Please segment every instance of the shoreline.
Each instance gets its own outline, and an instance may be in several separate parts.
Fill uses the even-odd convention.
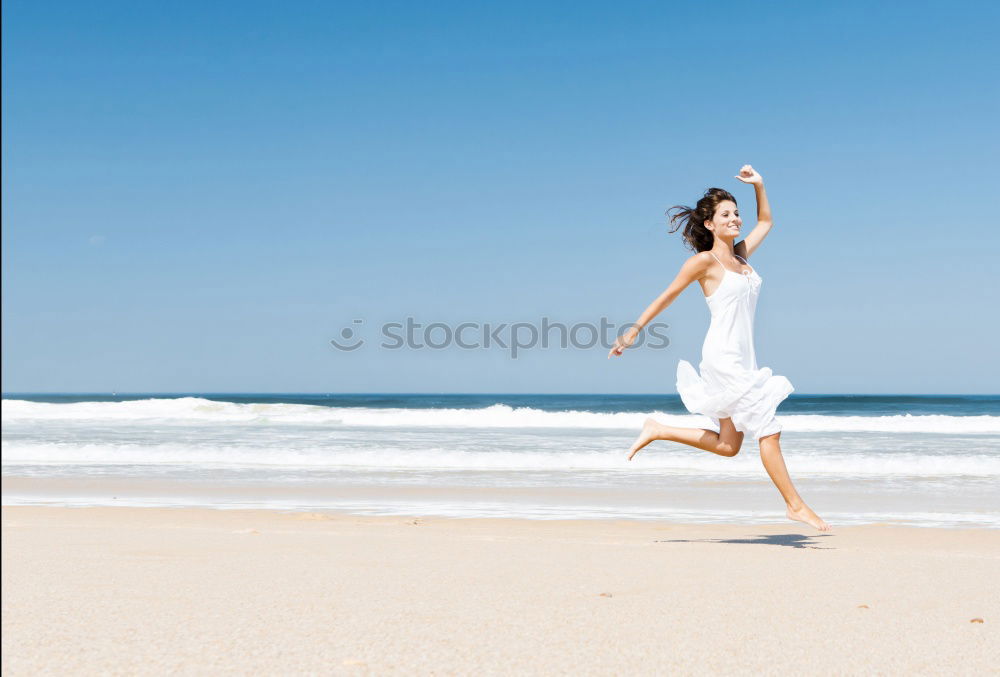
[[[0,478],[3,505],[49,507],[126,507],[199,508],[229,510],[252,509],[305,512],[330,512],[352,515],[397,517],[416,516],[443,518],[559,520],[613,520],[699,524],[779,525],[792,523],[785,516],[785,505],[769,480],[760,478],[754,480],[692,476],[676,478],[637,477],[631,486],[569,485],[519,486],[520,477],[508,476],[494,486],[459,484],[454,477],[449,484],[376,483],[372,476],[353,481],[332,477],[292,482],[205,478],[183,478],[127,476],[36,477],[4,474]],[[850,485],[823,485],[806,478],[796,484],[812,508],[833,527],[877,525],[951,529],[964,528],[1000,529],[998,513],[982,510],[986,487],[970,487],[966,494],[931,503],[897,489],[891,492],[881,485],[873,489],[860,482]]]
[[[3,673],[26,674],[47,671],[157,673],[180,671],[370,674],[483,674],[765,672],[794,671],[822,674],[892,671],[990,672],[1000,660],[1000,600],[989,594],[1000,562],[1000,533],[996,530],[851,525],[820,533],[803,524],[697,524],[636,520],[547,520],[382,516],[242,509],[3,506]]]
[[[650,524],[674,527],[719,527],[723,528],[796,527],[819,534],[823,533],[806,524],[783,516],[771,518],[747,516],[746,520],[734,519],[727,521],[704,521],[666,517],[581,517],[537,516],[533,517],[480,515],[453,515],[423,512],[398,512],[372,513],[325,507],[289,507],[285,506],[249,507],[227,505],[93,504],[53,502],[0,502],[1,509],[78,510],[126,510],[201,511],[225,513],[255,513],[291,516],[298,519],[367,519],[396,521],[401,520],[482,521],[525,523],[539,522],[546,523],[558,522],[572,524]],[[909,524],[890,521],[873,521],[873,522],[831,525],[834,530],[872,528],[985,532],[1000,533],[1000,527],[980,525]]]

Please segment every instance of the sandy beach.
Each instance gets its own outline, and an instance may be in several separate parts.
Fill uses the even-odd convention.
[[[373,517],[341,514],[198,509],[3,507],[3,674],[520,674],[695,674],[995,673],[1000,661],[1000,530],[854,526],[822,534],[802,525],[695,525],[642,521],[574,521]]]

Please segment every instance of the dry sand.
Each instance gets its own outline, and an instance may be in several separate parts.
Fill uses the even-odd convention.
[[[962,530],[864,526],[819,533],[804,525],[689,525],[660,522],[413,518],[194,509],[3,507],[3,674],[106,674],[540,674],[997,674],[1000,658],[1000,530]]]

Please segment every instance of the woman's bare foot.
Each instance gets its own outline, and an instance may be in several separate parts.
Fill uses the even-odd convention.
[[[821,531],[828,531],[832,529],[825,521],[820,518],[807,506],[804,503],[799,509],[794,510],[789,506],[786,510],[786,514],[789,519],[806,523]]]
[[[657,438],[657,432],[660,425],[653,418],[646,418],[641,432],[629,450],[628,459],[630,462],[636,453]]]

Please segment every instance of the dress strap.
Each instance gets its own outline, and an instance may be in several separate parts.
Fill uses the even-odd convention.
[[[735,256],[741,260],[744,264],[748,266],[751,265],[741,256],[734,253],[734,257]],[[752,266],[751,268],[751,272],[755,272],[755,271]]]
[[[728,270],[721,262],[715,254],[709,250],[709,252],[723,268],[724,270]],[[734,253],[734,255],[742,261],[745,265],[749,266],[749,263],[742,257]],[[751,266],[751,272],[755,272],[755,271]],[[735,271],[729,271],[732,272],[737,272]]]

